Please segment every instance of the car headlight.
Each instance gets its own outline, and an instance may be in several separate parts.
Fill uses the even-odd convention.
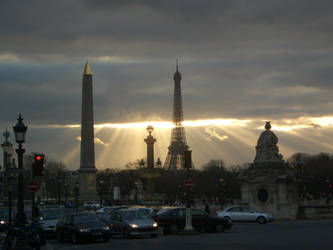
[[[152,226],[154,227],[158,227],[158,223],[156,222],[154,222]]]
[[[140,227],[136,224],[130,224],[130,227],[133,228],[137,228]]]
[[[1,219],[0,224],[6,224],[6,221],[2,220]]]
[[[91,230],[87,229],[85,229],[83,228],[78,231],[83,232],[89,232]]]

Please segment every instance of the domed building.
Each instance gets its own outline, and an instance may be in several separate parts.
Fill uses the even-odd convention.
[[[279,149],[277,145],[278,141],[278,137],[272,132],[270,122],[266,122],[265,131],[261,133],[256,146],[256,155],[254,161],[247,170],[244,171],[240,178],[241,180],[241,201],[243,205],[247,205],[262,212],[270,213],[277,219],[296,219],[297,205],[297,181],[296,172],[283,160],[283,156],[279,153]]]

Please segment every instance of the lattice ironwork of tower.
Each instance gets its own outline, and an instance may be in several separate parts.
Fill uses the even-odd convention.
[[[182,80],[181,74],[178,70],[178,63],[177,61],[176,71],[173,78],[174,80],[174,98],[173,115],[173,119],[174,127],[171,132],[171,142],[168,148],[168,152],[164,166],[164,168],[169,169],[180,169],[184,167],[185,151],[189,149],[186,141],[185,130],[183,126],[183,113],[181,91],[181,78]]]

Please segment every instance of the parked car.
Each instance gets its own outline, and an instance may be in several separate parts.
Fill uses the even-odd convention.
[[[224,230],[231,229],[232,225],[231,221],[218,217],[209,215],[204,211],[199,209],[191,208],[192,220],[192,224],[193,228],[200,232],[212,231],[219,232],[224,232]],[[153,217],[160,227],[163,227],[165,232],[173,234],[177,233],[185,228],[185,222],[186,208],[168,208],[170,209],[165,209],[160,213]]]
[[[126,238],[131,236],[148,235],[152,237],[157,237],[157,231],[158,225],[153,219],[142,212],[130,208],[128,209],[120,209],[115,211],[111,213],[111,221],[109,222],[113,224],[113,234],[122,234]]]
[[[272,221],[274,220],[272,215],[267,213],[261,213],[252,208],[245,206],[233,206],[217,212],[217,216],[220,217],[233,221],[252,221],[257,222],[261,224]]]
[[[66,215],[59,220],[56,226],[56,233],[57,241],[61,242],[65,239],[70,239],[75,245],[85,239],[103,239],[106,243],[111,237],[111,231],[109,226],[108,226],[99,219],[94,214],[90,213],[79,213],[75,214],[70,214]]]
[[[5,231],[7,227],[9,215],[8,216],[9,212],[8,214],[8,209],[4,209],[6,210],[0,210],[0,232]]]
[[[116,210],[121,209],[128,208],[128,206],[107,206],[102,208],[101,208],[97,210],[96,209],[96,214],[99,213],[111,213]]]
[[[39,214],[39,218],[42,230],[46,236],[55,236],[56,232],[56,225],[59,219],[61,219],[65,214],[69,214],[70,212],[69,210],[63,209],[43,209],[45,210],[40,210]]]
[[[102,206],[97,202],[92,201],[91,201],[84,202],[84,206],[83,204],[84,209],[98,209]]]
[[[158,211],[156,211],[156,210],[150,207],[138,206],[133,206],[135,207],[131,207],[131,209],[142,212],[148,216],[152,217],[151,216]]]

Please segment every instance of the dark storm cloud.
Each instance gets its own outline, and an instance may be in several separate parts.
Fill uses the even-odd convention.
[[[333,4],[329,1],[323,1],[319,3],[311,1],[231,1],[101,1],[55,1],[51,2],[39,1],[2,1],[0,13],[1,17],[2,43],[1,52],[12,53],[25,57],[33,57],[46,59],[51,57],[79,57],[109,55],[122,55],[157,58],[175,53],[179,55],[186,55],[196,58],[193,54],[205,58],[214,56],[219,57],[230,51],[253,49],[266,50],[282,49],[286,53],[288,49],[303,50],[318,48],[325,48],[332,40],[331,30],[332,26],[332,20],[330,16]]]
[[[332,1],[215,1],[177,0],[167,1],[145,0],[127,1],[88,0],[56,1],[22,1],[2,0],[0,4],[0,67],[1,106],[5,107],[1,119],[4,124],[20,111],[37,124],[58,123],[80,123],[81,79],[83,61],[90,59],[94,74],[95,118],[97,122],[124,121],[134,119],[145,119],[151,114],[157,114],[163,119],[170,119],[172,104],[172,76],[175,58],[180,55],[183,78],[184,118],[189,119],[224,117],[293,117],[303,115],[324,115],[332,111],[332,72],[329,67],[333,64],[333,33]]]

